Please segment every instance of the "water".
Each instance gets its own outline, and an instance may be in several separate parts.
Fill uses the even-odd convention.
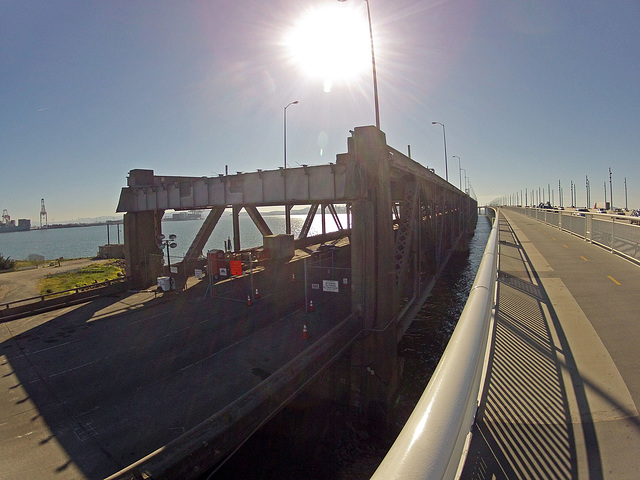
[[[381,422],[382,414],[366,422],[350,415],[344,407],[303,394],[251,438],[210,480],[218,480],[235,478],[292,480],[302,478],[310,480],[318,479],[361,480],[370,478],[382,460],[422,394],[443,352],[466,302],[484,251],[491,229],[491,220],[480,215],[468,255],[452,257],[431,295],[398,346],[400,355],[404,360],[403,378],[389,424]]]
[[[20,232],[4,233],[0,234],[0,252],[5,258],[9,257],[16,260],[25,260],[31,254],[43,255],[45,259],[52,260],[58,258],[88,258],[97,256],[99,246],[107,243],[106,225],[85,227],[35,230]],[[116,234],[112,226],[114,238]]]
[[[95,226],[45,229],[0,234],[0,255],[17,260],[24,260],[31,254],[43,255],[48,261],[59,258],[91,258],[97,255],[99,246],[107,244],[109,239],[110,243],[118,243],[118,231],[116,225],[110,225],[108,238],[106,225]],[[162,231],[167,235],[176,233],[178,246],[171,251],[171,259],[181,259],[186,253],[204,220],[186,220],[182,221],[162,221]],[[225,213],[218,223],[203,251],[211,249],[223,249],[225,240],[234,236],[231,215]],[[249,217],[245,215],[239,216],[242,249],[262,245],[262,235]],[[275,234],[285,232],[285,217],[281,215],[264,215],[264,219]],[[305,215],[291,215],[292,232],[297,238],[305,219]],[[321,216],[316,215],[309,234],[313,236],[322,232]],[[329,232],[337,229],[331,216],[326,216],[326,227]],[[346,214],[339,215],[342,226],[346,227]],[[120,225],[120,242],[124,241],[123,227]]]

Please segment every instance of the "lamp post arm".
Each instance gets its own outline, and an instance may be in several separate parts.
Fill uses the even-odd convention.
[[[445,178],[448,183],[448,162],[447,151],[446,132],[445,127],[446,126],[442,125],[443,129],[444,146],[445,164]]]
[[[378,96],[377,73],[374,49],[374,45],[372,25],[370,7],[369,0],[365,0],[367,7],[368,24],[369,26],[370,40],[372,63],[373,89],[374,87],[374,103],[376,122],[376,127],[380,130],[380,120],[379,107]]]
[[[300,102],[297,100],[291,102],[284,107],[283,112],[284,123],[283,127],[283,140],[284,146],[283,144],[284,160],[284,168],[287,169],[287,108],[292,105],[298,104]]]

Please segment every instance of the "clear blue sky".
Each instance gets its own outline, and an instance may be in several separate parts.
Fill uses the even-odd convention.
[[[351,12],[366,23],[366,2],[359,0],[188,1],[54,1],[5,0],[0,3],[0,208],[7,208],[12,218],[28,218],[38,224],[41,197],[45,199],[50,222],[113,214],[129,169],[149,168],[166,175],[206,176],[229,172],[277,168],[283,164],[283,106],[294,100],[301,102],[287,109],[288,161],[290,165],[334,162],[336,153],[344,152],[349,129],[374,123],[369,51],[363,52],[365,66],[346,79],[335,73],[330,91],[324,91],[325,79],[301,67],[286,39],[303,16],[322,7]],[[381,125],[390,146],[405,152],[410,144],[413,158],[445,176],[442,128],[431,121],[446,124],[450,182],[459,184],[458,155],[479,201],[484,203],[504,195],[551,185],[556,201],[560,179],[568,205],[571,180],[577,184],[578,204],[585,204],[585,175],[591,180],[591,202],[602,201],[612,168],[614,204],[624,207],[624,177],[628,179],[629,207],[640,208],[640,2],[633,0],[506,1],[370,0],[378,68]],[[336,20],[330,38],[348,29]],[[346,50],[361,39],[340,40]],[[354,28],[367,43],[369,32]]]

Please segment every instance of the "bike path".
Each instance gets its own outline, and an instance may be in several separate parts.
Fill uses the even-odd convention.
[[[500,243],[498,294],[489,365],[473,436],[462,478],[548,478],[571,479],[593,478],[630,479],[640,478],[640,420],[637,407],[640,403],[640,358],[637,354],[637,343],[640,338],[640,315],[638,311],[640,267],[580,238],[522,215],[502,209],[499,216]]]

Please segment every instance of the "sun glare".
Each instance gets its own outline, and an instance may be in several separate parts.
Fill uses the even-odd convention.
[[[368,26],[365,15],[361,10],[341,5],[336,5],[310,11],[299,20],[285,40],[292,59],[307,76],[321,79],[324,83],[324,91],[330,91],[332,83],[339,80],[349,80],[366,70],[370,63],[370,46]]]

